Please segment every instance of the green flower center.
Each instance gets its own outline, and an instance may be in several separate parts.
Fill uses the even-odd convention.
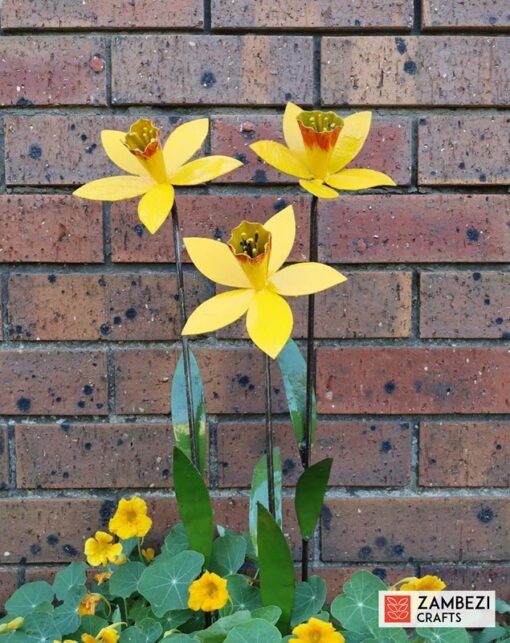
[[[342,127],[344,123],[343,119],[338,116],[333,112],[311,111],[304,111],[297,116],[298,121],[305,127],[313,130],[318,133],[329,132],[333,131],[338,127]]]

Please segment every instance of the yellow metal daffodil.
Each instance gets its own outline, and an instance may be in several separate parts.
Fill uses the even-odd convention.
[[[347,279],[333,268],[315,262],[294,264],[281,268],[289,255],[294,243],[295,233],[295,220],[293,208],[289,206],[268,220],[264,225],[245,221],[232,231],[232,237],[227,244],[204,238],[185,238],[184,243],[193,263],[206,277],[219,284],[236,288],[211,298],[202,304],[192,313],[183,330],[183,334],[188,335],[211,332],[228,325],[247,313],[247,330],[254,343],[272,358],[276,358],[291,335],[293,324],[292,311],[283,296],[300,296],[318,292],[339,284]]]
[[[368,169],[346,168],[362,148],[369,132],[371,123],[371,111],[359,112],[342,119],[333,112],[305,111],[289,101],[283,119],[283,132],[287,147],[275,141],[259,141],[250,145],[257,155],[270,165],[282,172],[298,178],[301,186],[310,193],[320,198],[333,199],[338,196],[337,190],[352,191],[381,186],[396,186],[395,182],[386,174]]]
[[[90,182],[75,191],[73,195],[87,199],[103,201],[118,201],[143,195],[138,206],[139,219],[151,233],[155,233],[168,217],[174,202],[174,186],[186,186],[195,185],[210,181],[231,171],[242,165],[241,161],[225,156],[211,156],[201,158],[188,162],[198,151],[203,144],[209,129],[209,120],[205,118],[185,123],[176,128],[170,135],[162,147],[159,130],[149,119],[140,119],[133,124],[128,132],[113,130],[103,130],[101,134],[102,143],[106,153],[113,163],[129,174],[107,177]]]

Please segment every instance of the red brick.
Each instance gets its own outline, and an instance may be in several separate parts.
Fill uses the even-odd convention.
[[[466,3],[455,0],[424,0],[422,10],[423,30],[444,28],[453,29],[488,28],[492,30],[507,30],[510,26],[510,15],[508,9],[508,4],[506,0],[478,0]]]
[[[510,262],[510,205],[505,195],[420,194],[416,195],[362,195],[320,202],[319,248],[320,260],[332,263],[436,262]]]
[[[263,354],[254,347],[214,348],[197,347],[193,349],[199,363],[205,387],[206,408],[208,413],[255,413],[264,411],[264,367]],[[171,381],[180,350],[177,346],[175,350],[153,349],[118,349],[114,351],[114,356],[116,375],[116,413],[137,414],[169,413]],[[286,407],[283,389],[277,369],[273,367],[274,412],[286,412]]]
[[[342,271],[349,279],[339,286],[320,293],[316,297],[316,337],[331,338],[358,338],[409,337],[411,333],[411,318],[412,296],[411,288],[412,276],[410,272],[396,271],[372,272],[364,271],[354,272]],[[288,299],[294,313],[294,327],[292,335],[295,339],[307,336],[308,302],[306,297]],[[219,337],[248,337],[245,318],[240,321],[217,332]]]
[[[171,454],[174,441],[171,425],[158,423],[128,424],[74,424],[20,424],[16,425],[17,487],[25,489],[141,488],[166,488],[170,486]]]
[[[94,351],[70,351],[49,349],[47,350],[4,350],[0,352],[0,371],[3,375],[0,393],[0,414],[5,415],[108,415],[107,393],[106,356],[104,352]],[[92,393],[87,393],[88,389],[92,388]]]
[[[290,99],[309,104],[312,102],[313,42],[311,37],[280,36],[262,36],[158,35],[154,36],[117,36],[112,42],[112,102],[119,104],[252,104],[264,105],[283,104]]]
[[[420,432],[419,482],[421,486],[466,487],[508,487],[510,483],[510,449],[507,438],[510,422],[433,422],[427,421],[420,424]]]
[[[453,272],[425,273],[421,275],[420,290],[421,294],[420,317],[420,336],[428,338],[503,338],[510,339],[510,273],[488,271],[478,272]]]
[[[66,274],[15,274],[9,278],[9,330],[11,339],[36,340],[153,340],[176,339],[180,338],[180,323],[175,275],[166,273],[138,274]],[[190,311],[211,294],[204,278],[196,274],[186,274],[187,305]]]
[[[313,456],[315,462],[329,456],[334,459],[330,480],[330,486],[404,486],[410,482],[410,458],[411,428],[409,423],[391,422],[370,423],[365,421],[353,422],[324,422],[319,425],[317,440]],[[218,479],[220,487],[250,487],[253,467],[265,451],[265,424],[258,422],[234,422],[220,421],[218,428]],[[284,485],[295,484],[302,470],[293,430],[290,424],[277,422],[275,426],[275,443],[281,450]]]
[[[422,497],[340,498],[327,500],[322,519],[322,559],[326,561],[392,561],[406,562],[410,559],[426,561],[484,561],[508,559],[510,554],[510,515],[508,498],[479,497]]]
[[[256,194],[250,195],[194,195],[178,194],[177,199],[181,229],[184,236],[193,236],[208,237],[226,242],[230,237],[231,230],[239,224],[242,219],[254,220],[264,222],[282,208],[292,203],[296,217],[297,233],[293,251],[290,256],[290,261],[303,261],[308,259],[308,222],[310,203],[310,199],[304,196],[300,196],[290,199],[284,199],[276,195],[272,196]],[[114,262],[145,262],[160,263],[173,262],[175,258],[170,219],[154,236],[149,234],[140,223],[134,201],[113,203],[111,207],[112,235],[112,258]],[[184,251],[183,260],[189,261],[188,255]]]
[[[39,105],[70,105],[81,104],[106,105],[105,46],[102,38],[86,36],[65,36],[51,37],[29,36],[11,36],[0,41],[0,105],[16,105],[20,106]],[[38,153],[33,148],[33,154]]]
[[[509,413],[510,401],[505,383],[510,381],[510,369],[509,350],[504,348],[387,347],[325,348],[318,349],[318,365],[317,388],[319,413],[373,413],[386,414],[429,413]]]
[[[510,118],[502,116],[467,116],[459,114],[455,116],[435,116],[419,119],[418,179],[420,184],[429,185],[465,185],[508,184],[510,180],[510,149],[501,142],[510,138]]]
[[[496,565],[495,564],[480,566],[452,565],[421,565],[421,575],[431,574],[441,577],[447,585],[447,589],[472,591],[477,590],[481,591],[496,590],[496,598],[508,601],[510,600],[510,566],[504,564]]]
[[[0,614],[3,611],[4,605],[8,598],[15,592],[18,587],[18,569],[14,567],[0,567]]]
[[[169,2],[165,0],[111,0],[107,2],[100,0],[89,0],[85,3],[78,3],[73,0],[4,0],[2,8],[2,28],[7,29],[66,29],[79,28],[102,29],[142,29],[195,28],[203,26],[203,3],[199,0],[184,0]]]
[[[264,139],[277,140],[283,143],[282,116],[271,115],[263,116],[251,115],[229,115],[213,118],[211,144],[212,154],[236,155],[245,165],[224,178],[224,182],[252,182],[256,184],[273,183],[297,183],[297,180],[278,172],[260,160],[258,156],[250,150],[249,145],[255,141]],[[401,118],[389,120],[376,118],[372,129],[365,146],[352,163],[352,167],[363,167],[375,169],[388,173],[400,185],[409,185],[411,178],[411,120]]]
[[[380,0],[371,0],[363,2],[354,2],[347,0],[320,0],[310,3],[305,0],[281,0],[277,4],[270,0],[259,0],[255,3],[248,0],[212,0],[212,28],[253,29],[265,29],[312,30],[325,29],[330,30],[387,28],[388,29],[411,29],[413,22],[413,3],[409,0],[392,0],[384,2]]]
[[[0,489],[3,489],[9,486],[9,456],[8,433],[6,425],[0,425]]]
[[[67,196],[45,195],[0,195],[0,225],[2,229],[2,241],[0,247],[0,262],[100,263],[103,259],[102,207],[99,203],[80,200]]]
[[[78,559],[83,559],[83,548],[85,540],[93,535],[96,530],[107,528],[109,519],[115,510],[119,498],[32,498],[0,498],[0,515],[2,519],[3,527],[0,533],[0,550],[3,562],[17,563],[23,558],[27,562],[40,564],[58,562],[71,562]],[[148,505],[148,511],[154,522],[146,542],[149,546],[160,546],[170,528],[178,522],[177,510],[174,497],[145,497]],[[217,523],[239,530],[246,530],[248,515],[246,498],[225,496],[215,499],[215,518]]]
[[[414,567],[410,565],[396,565],[377,564],[366,566],[318,566],[314,565],[312,573],[321,577],[326,581],[328,592],[326,602],[331,603],[333,599],[343,591],[343,586],[355,572],[363,569],[372,573],[380,577],[388,585],[396,583],[400,579],[415,575]]]
[[[506,73],[506,61],[510,55],[510,43],[507,39],[472,36],[437,36],[415,37],[364,36],[360,37],[327,37],[322,40],[321,69],[321,98],[323,103],[329,105],[455,105],[504,106],[510,103],[510,82]],[[467,59],[478,61],[476,65],[464,65]]]

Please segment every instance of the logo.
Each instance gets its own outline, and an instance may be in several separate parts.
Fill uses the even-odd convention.
[[[384,595],[384,621],[388,623],[409,624],[411,620],[411,596],[408,594],[404,594],[400,596],[394,595]]]
[[[443,627],[476,628],[495,627],[495,591],[380,591],[379,596],[379,627],[430,627],[439,628]]]

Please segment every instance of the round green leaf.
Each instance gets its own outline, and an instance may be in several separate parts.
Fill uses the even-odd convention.
[[[325,581],[321,578],[317,576],[311,576],[307,582],[301,582],[297,584],[295,602],[292,616],[291,625],[295,626],[306,621],[311,617],[316,615],[322,608],[326,599],[327,590]]]
[[[252,619],[233,628],[226,637],[225,643],[279,643],[282,639],[280,632],[275,626],[262,619]]]
[[[137,589],[139,580],[146,567],[142,562],[128,562],[116,569],[112,575],[109,582],[109,589],[112,596],[124,598],[130,597]]]
[[[227,534],[216,539],[213,543],[210,571],[214,572],[223,577],[235,574],[244,563],[246,554],[246,542],[242,536]]]
[[[342,625],[346,630],[371,635],[369,624],[378,618],[378,592],[386,590],[386,585],[376,576],[363,570],[354,574],[344,586],[344,594],[336,597],[331,606],[331,613]]]
[[[35,582],[26,584],[19,588],[8,600],[5,605],[6,612],[15,616],[25,616],[33,611],[42,603],[52,603],[54,595],[52,587],[46,581],[37,581]]]
[[[259,590],[253,584],[252,580],[245,576],[241,575],[232,575],[227,580],[227,588],[232,604],[228,603],[222,611],[222,615],[229,614],[233,611],[246,610],[250,611],[262,607],[262,603]]]

